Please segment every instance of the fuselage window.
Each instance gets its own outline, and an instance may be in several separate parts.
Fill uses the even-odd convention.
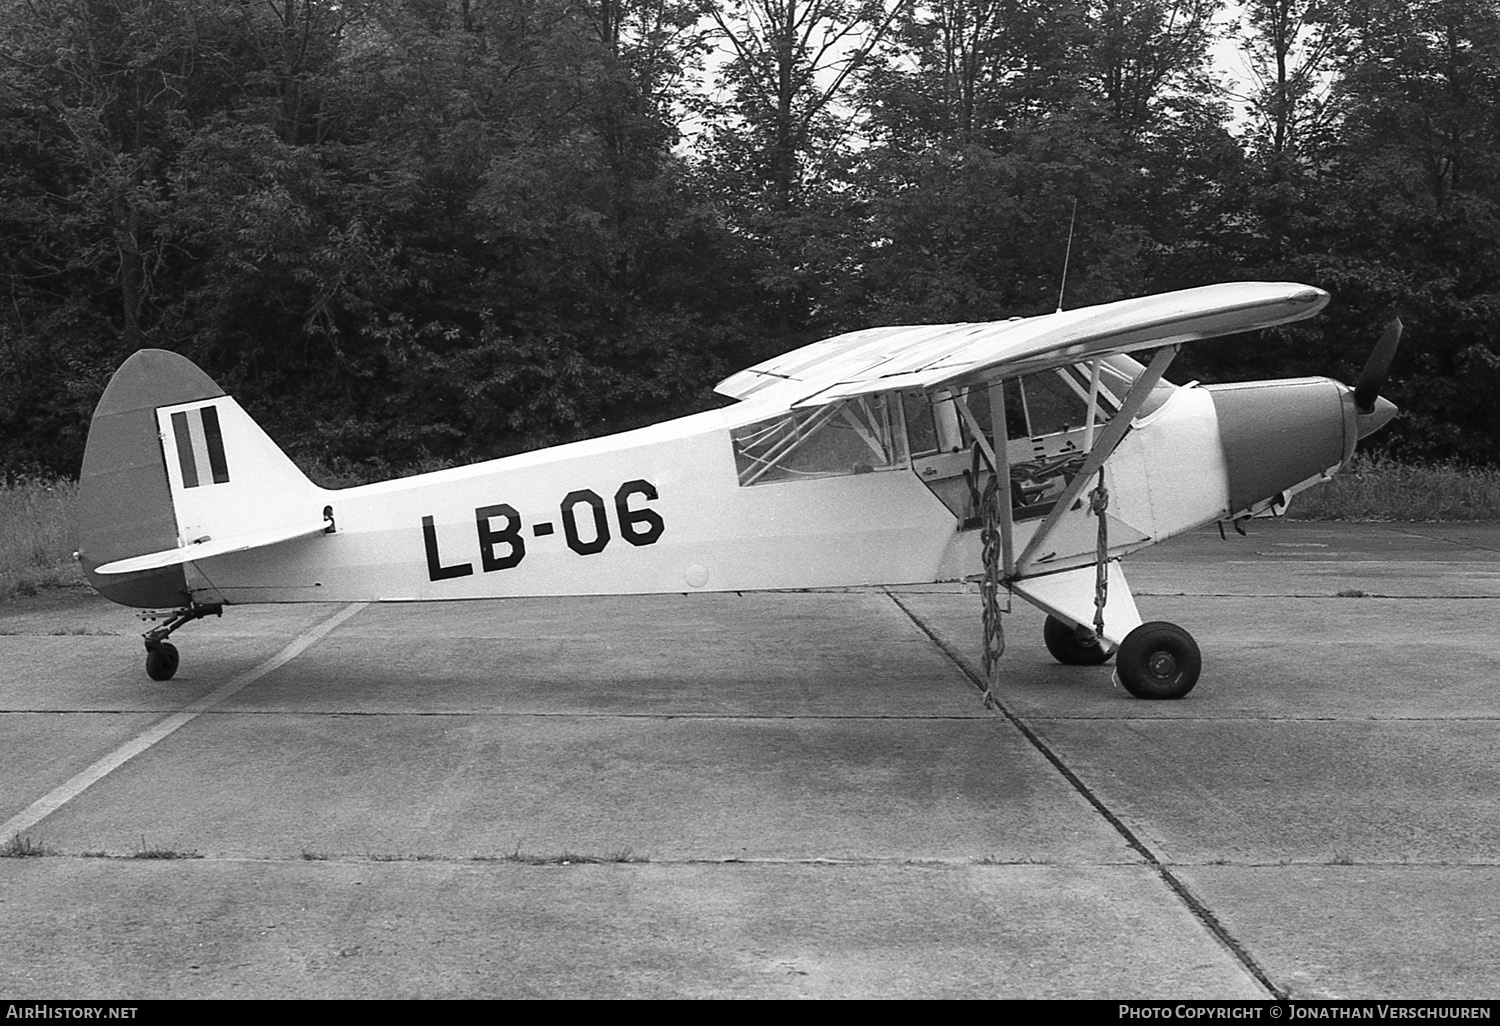
[[[912,457],[931,455],[942,451],[939,438],[935,411],[921,391],[903,394],[902,401],[907,430],[908,446]]]
[[[1051,435],[1069,431],[1084,425],[1087,411],[1087,394],[1081,397],[1074,392],[1063,373],[1052,371],[1028,376],[1024,379],[1025,403],[1029,428],[1025,435],[1032,437]]]
[[[732,439],[739,481],[742,486],[885,471],[909,467],[902,403],[881,395],[854,398],[807,410],[797,410],[733,430]]]

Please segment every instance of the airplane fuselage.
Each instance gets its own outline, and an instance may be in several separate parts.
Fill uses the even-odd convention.
[[[853,468],[844,474],[751,482],[736,468],[736,433],[765,415],[752,401],[625,433],[434,473],[318,494],[333,516],[334,531],[264,549],[189,562],[186,577],[196,602],[422,601],[509,597],[759,590],[918,583],[960,579],[980,571],[977,526],[943,503],[921,473],[935,462],[906,456],[890,469]],[[1111,557],[1250,509],[1338,467],[1350,448],[1342,386],[1326,378],[1258,384],[1253,392],[1182,386],[1134,424],[1106,465]],[[1041,571],[1079,566],[1096,559],[1097,521],[1085,508],[1065,512],[1037,554]],[[1044,448],[1073,445],[1078,429],[1048,438],[1014,438],[1006,444],[1014,462]],[[1041,519],[1017,520],[1015,545],[1024,548]]]

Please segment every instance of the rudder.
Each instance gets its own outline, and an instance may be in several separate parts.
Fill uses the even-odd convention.
[[[130,357],[113,376],[93,415],[81,470],[78,514],[79,558],[88,580],[101,594],[121,604],[147,608],[171,608],[187,605],[193,598],[184,567],[190,556],[167,565],[123,573],[98,573],[100,567],[126,559],[307,521],[321,511],[322,490],[312,484],[231,397],[189,359],[163,350],[141,350]]]

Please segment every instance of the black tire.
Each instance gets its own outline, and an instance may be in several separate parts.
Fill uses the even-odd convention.
[[[155,643],[147,649],[146,670],[149,677],[155,681],[163,681],[171,679],[177,671],[180,661],[180,657],[176,647],[167,641]]]
[[[1097,639],[1092,632],[1084,633],[1074,626],[1049,614],[1045,621],[1043,634],[1046,647],[1057,661],[1066,665],[1099,665],[1107,661],[1114,653],[1114,649]]]
[[[1201,670],[1201,655],[1197,644],[1189,633],[1177,625],[1165,622],[1147,622],[1130,632],[1119,647],[1116,663],[1116,671],[1120,682],[1130,694],[1138,698],[1153,700],[1180,699],[1189,693],[1197,683]]]

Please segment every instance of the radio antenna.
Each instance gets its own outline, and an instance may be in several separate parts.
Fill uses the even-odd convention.
[[[1061,313],[1063,309],[1063,298],[1067,277],[1076,222],[1076,215],[1078,202],[1076,195],[1073,201],[1069,232],[1065,254],[1065,260],[1060,285],[1056,312]]]

